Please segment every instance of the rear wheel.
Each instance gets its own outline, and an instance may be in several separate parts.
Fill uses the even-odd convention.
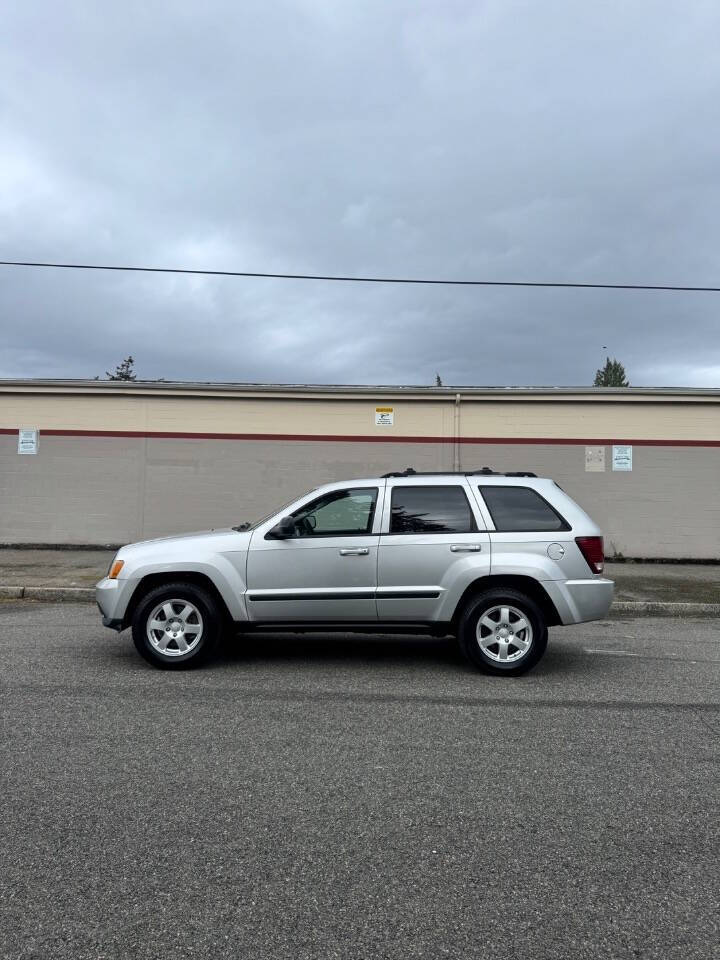
[[[547,627],[541,610],[531,598],[518,591],[505,589],[487,591],[470,600],[460,620],[458,634],[460,646],[470,661],[483,672],[499,675],[520,675],[535,666],[544,654],[548,641]]]
[[[222,633],[223,619],[218,603],[210,592],[192,583],[179,581],[160,586],[150,591],[139,603],[132,617],[132,636],[137,650],[148,662],[161,669],[187,669],[207,661],[214,651]]]

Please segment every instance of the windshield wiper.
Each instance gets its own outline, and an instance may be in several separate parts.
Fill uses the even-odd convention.
[[[230,528],[236,531],[241,532],[251,529],[252,524],[248,522],[244,522]]]

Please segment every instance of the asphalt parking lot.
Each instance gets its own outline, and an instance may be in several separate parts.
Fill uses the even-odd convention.
[[[0,957],[15,958],[365,958],[710,958],[718,948],[720,822],[718,796],[720,625],[716,620],[616,620],[552,632],[548,656],[534,672],[516,680],[483,677],[466,665],[451,643],[423,638],[258,637],[227,648],[218,663],[200,672],[158,673],[138,658],[129,637],[105,631],[90,605],[0,603],[1,674]]]

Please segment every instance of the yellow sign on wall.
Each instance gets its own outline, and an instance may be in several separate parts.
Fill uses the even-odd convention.
[[[394,426],[394,411],[393,407],[375,407],[375,426]]]

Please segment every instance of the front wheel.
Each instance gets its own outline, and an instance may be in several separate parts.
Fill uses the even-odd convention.
[[[199,665],[207,660],[215,650],[222,631],[223,619],[218,603],[208,591],[192,583],[179,581],[160,586],[148,592],[138,605],[132,617],[132,633],[135,646],[141,656],[154,666],[163,669],[184,669]]]
[[[465,610],[459,623],[458,638],[461,648],[470,661],[483,672],[499,675],[520,675],[537,664],[546,650],[548,638],[547,627],[541,610],[531,598],[518,591],[504,589],[487,591],[471,600]]]

